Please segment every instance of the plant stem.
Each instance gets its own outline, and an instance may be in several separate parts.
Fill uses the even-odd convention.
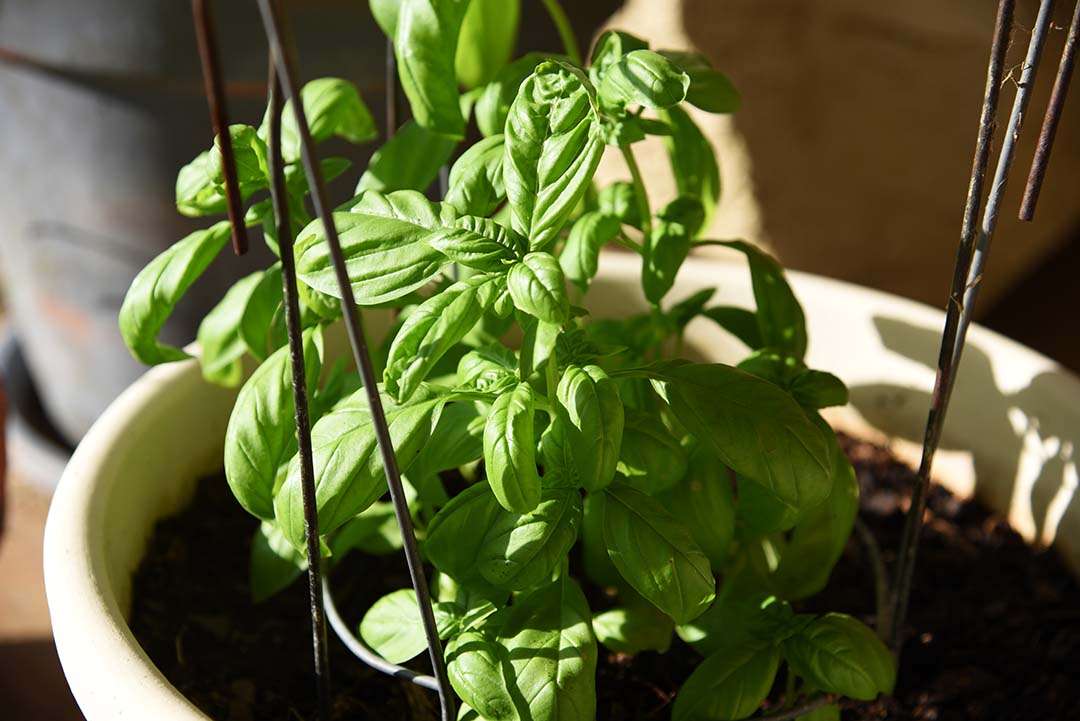
[[[887,570],[883,561],[879,546],[873,534],[860,517],[856,516],[854,528],[863,545],[874,576],[875,586],[876,614],[876,632],[879,637],[888,644],[888,635],[892,626],[890,617],[891,613],[891,597]]]
[[[811,699],[799,706],[788,710],[783,710],[777,713],[763,716],[753,717],[749,721],[792,721],[803,715],[834,702],[836,698],[832,695],[823,695]]]
[[[542,0],[547,11],[558,32],[566,53],[570,60],[576,65],[582,65],[582,57],[577,40],[567,15],[558,0]]]
[[[641,228],[647,243],[651,230],[651,218],[650,205],[645,185],[638,165],[630,145],[621,145],[620,150],[629,169],[641,219]]]

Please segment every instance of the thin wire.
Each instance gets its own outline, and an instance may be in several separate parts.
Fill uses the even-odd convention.
[[[928,417],[918,476],[904,528],[897,564],[891,637],[898,653],[909,601],[919,539],[928,496],[933,458],[938,446],[960,359],[980,286],[1017,141],[1052,14],[1053,0],[1042,0],[1031,38],[996,168],[979,229],[969,256],[968,245],[986,164],[990,137],[1014,2],[1002,0],[999,9],[977,146],[975,165],[965,213],[961,244],[939,357],[938,371]]]
[[[290,361],[300,464],[300,475],[304,513],[310,613],[319,720],[329,721],[330,674],[325,616],[324,612],[321,555],[314,477],[305,365],[291,223],[281,150],[281,117],[283,106],[280,87],[273,61],[271,60],[268,83],[269,129],[268,163],[271,170],[271,196],[277,230],[281,263],[286,325],[290,352]]]
[[[214,132],[220,147],[225,185],[228,217],[231,225],[233,249],[237,256],[245,254],[248,245],[234,155],[227,117],[227,108],[215,30],[206,0],[191,0],[198,47],[202,67],[204,86]]]
[[[437,679],[429,675],[423,675],[402,666],[391,663],[377,654],[352,633],[347,623],[342,619],[333,599],[332,590],[327,579],[323,578],[323,602],[330,626],[347,649],[368,666],[388,675],[417,684],[422,687],[437,692],[439,688]]]
[[[1080,26],[1080,0],[1078,1],[1073,14],[1054,85],[1043,122],[1036,150],[1028,177],[1019,217],[1022,221],[1031,221],[1034,217],[1035,209],[1044,180],[1050,155],[1058,126],[1062,113],[1075,64]]]
[[[429,656],[438,682],[441,712],[444,721],[452,721],[455,717],[455,701],[451,692],[427,583],[414,532],[375,375],[336,229],[327,203],[325,187],[298,88],[292,45],[279,16],[279,4],[271,0],[258,0],[265,30],[283,86],[292,102],[301,142],[301,154],[316,213],[321,218],[335,274],[341,295],[341,308],[354,358],[362,379],[397,521],[402,534],[404,550],[411,581],[416,594],[428,645]]]

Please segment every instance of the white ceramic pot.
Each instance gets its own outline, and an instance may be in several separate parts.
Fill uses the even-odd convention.
[[[45,540],[45,578],[56,643],[67,678],[80,707],[90,721],[131,718],[161,721],[205,719],[155,668],[127,628],[132,576],[156,521],[181,509],[191,496],[197,479],[220,468],[223,436],[234,393],[205,383],[194,361],[153,368],[108,408],[79,446],[58,487],[49,516]],[[936,471],[940,481],[962,493],[974,492],[996,509],[1008,513],[1016,526],[1033,542],[1056,541],[1074,568],[1080,568],[1080,501],[1074,501],[1077,477],[1074,455],[1080,435],[1080,382],[1052,361],[990,331],[975,326],[971,332]],[[839,427],[890,442],[901,456],[912,454],[921,435],[943,319],[939,311],[886,294],[813,276],[790,273],[791,281],[806,310],[810,336],[809,365],[835,372],[852,387],[852,404],[829,418]],[[604,255],[601,274],[589,295],[590,310],[599,317],[623,315],[645,309],[637,281],[640,263],[631,254]],[[686,263],[670,296],[675,301],[702,287],[719,287],[713,302],[753,307],[748,275],[743,263],[694,259]],[[690,352],[707,359],[732,360],[745,352],[735,339],[705,319],[692,322],[687,335]]]

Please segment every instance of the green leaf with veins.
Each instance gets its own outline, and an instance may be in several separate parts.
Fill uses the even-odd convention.
[[[690,79],[690,85],[686,95],[687,102],[710,113],[732,113],[739,109],[740,103],[740,95],[728,78],[714,69],[706,57],[700,53],[684,51],[660,50],[659,53],[670,60],[686,72]]]
[[[492,81],[486,85],[475,105],[477,124],[482,134],[486,137],[502,134],[511,105],[517,95],[520,86],[525,79],[530,76],[540,63],[551,57],[547,54],[534,52],[526,54],[500,69]]]
[[[517,41],[518,27],[521,9],[521,0],[471,0],[461,27],[455,59],[455,68],[458,80],[465,88],[471,88],[490,82],[509,61]]]
[[[360,635],[372,650],[391,663],[399,664],[411,660],[427,649],[427,642],[419,606],[414,589],[409,588],[394,591],[378,599],[366,612],[359,626]],[[443,639],[456,627],[458,610],[453,604],[437,602],[432,605],[439,636]]]
[[[512,351],[499,344],[471,350],[460,359],[458,366],[459,382],[464,386],[483,391],[497,391],[506,387],[507,382],[516,383],[518,362]]]
[[[506,192],[503,177],[503,164],[505,153],[503,133],[499,133],[478,142],[467,150],[456,160],[449,173],[449,190],[444,201],[464,214],[487,218],[505,200]]]
[[[815,620],[800,632],[782,642],[784,655],[792,669],[809,683],[822,691],[841,694],[857,700],[872,701],[879,693],[892,694],[896,675],[895,661],[887,648],[869,627],[848,615],[836,613],[830,613]]]
[[[706,309],[703,314],[740,340],[751,350],[759,349],[764,345],[756,315],[753,311],[731,306],[717,306]]]
[[[452,403],[443,410],[430,438],[410,469],[410,476],[423,477],[460,467],[481,458],[483,454],[483,431],[487,416],[482,414],[475,403]]]
[[[765,699],[773,685],[780,661],[780,654],[774,646],[750,644],[714,654],[700,664],[680,688],[672,711],[672,721],[726,721],[746,718],[753,714]]]
[[[178,302],[224,247],[230,238],[230,227],[228,221],[222,221],[206,229],[197,231],[180,240],[150,262],[134,279],[124,299],[119,315],[120,334],[134,358],[149,365],[186,359],[189,355],[179,348],[159,342],[157,336]]]
[[[394,38],[394,46],[402,89],[409,100],[414,117],[419,125],[431,131],[459,139],[464,133],[464,122],[460,108],[455,63],[460,29],[470,0],[402,0],[399,7]]]
[[[627,54],[636,50],[643,50],[648,48],[648,43],[641,39],[628,33],[617,30],[607,30],[597,39],[592,56],[589,69],[590,78],[595,85],[599,85],[610,68],[617,63]]]
[[[597,198],[598,208],[601,213],[617,218],[622,223],[637,228],[641,227],[640,210],[633,185],[629,182],[617,181],[607,186],[600,191]]]
[[[624,54],[616,61],[605,68],[598,89],[598,94],[605,103],[616,106],[631,104],[655,109],[672,107],[684,99],[690,84],[690,78],[682,69],[660,54],[646,49],[637,49]]]
[[[425,301],[408,316],[395,337],[391,345],[384,375],[385,390],[399,402],[407,401],[420,386],[436,363],[472,329],[486,309],[492,305],[500,290],[502,278],[492,273],[473,276],[454,284]]]
[[[377,137],[377,130],[371,113],[362,99],[356,86],[348,80],[332,77],[326,77],[308,81],[301,90],[301,99],[312,138],[317,143],[333,137],[339,137],[356,144],[367,142]],[[281,152],[284,163],[292,163],[300,159],[301,153],[299,132],[291,99],[283,107],[281,121]],[[269,137],[269,107],[258,130],[258,135],[265,143]]]
[[[625,604],[594,615],[592,622],[593,629],[598,641],[609,649],[617,653],[634,654],[649,650],[666,653],[670,647],[674,626],[671,619],[632,591],[622,589],[619,600],[626,598]]]
[[[619,472],[626,476],[630,485],[650,495],[658,493],[670,488],[683,478],[687,469],[688,460],[686,450],[656,415],[639,411],[633,411],[626,414],[625,425],[618,466]]]
[[[692,535],[714,567],[720,568],[725,565],[734,535],[735,510],[730,473],[715,456],[705,448],[699,447],[691,453],[685,478],[658,496],[658,500],[678,518],[686,524]]]
[[[239,334],[249,352],[258,360],[263,360],[287,342],[284,313],[281,263],[276,263],[264,272],[258,284],[252,291],[240,320]]]
[[[556,61],[543,62],[522,84],[506,119],[503,175],[511,211],[511,227],[529,240],[532,250],[543,249],[553,242],[583,196],[596,170],[604,146],[596,131],[597,118],[591,86],[580,70]]]
[[[592,279],[598,271],[599,254],[603,246],[618,236],[621,230],[619,218],[597,211],[584,213],[574,224],[559,259],[560,266],[566,278],[572,282],[583,292],[587,290]]]
[[[526,513],[535,509],[540,500],[541,484],[537,471],[535,457],[534,414],[535,404],[532,387],[527,383],[520,383],[517,387],[501,394],[493,404],[485,425],[484,440],[484,457],[489,483],[500,504],[507,510],[519,513]]]
[[[618,484],[606,488],[602,495],[604,539],[610,558],[623,577],[642,596],[678,623],[686,623],[704,612],[715,598],[715,581],[708,559],[694,541],[689,531],[656,500],[626,485]]]
[[[456,220],[453,227],[437,230],[428,238],[428,242],[452,262],[477,270],[487,272],[505,272],[510,264],[524,253],[527,244],[520,235],[490,219],[464,215]]]
[[[575,487],[580,486],[591,492],[599,490],[610,484],[614,477],[622,443],[624,426],[624,410],[616,384],[599,366],[589,365],[584,367],[570,366],[564,371],[556,390],[557,410],[544,439],[552,439],[542,444],[546,471],[551,467],[557,468],[564,485],[568,482]]]
[[[699,200],[686,196],[680,196],[661,209],[644,246],[642,284],[646,297],[651,303],[658,304],[675,283],[676,276],[687,256],[694,236],[703,222],[703,211]]]
[[[679,105],[659,111],[659,117],[671,128],[671,133],[663,138],[679,195],[695,197],[703,206],[705,223],[712,217],[720,198],[721,184],[719,168],[712,145],[689,115]]]
[[[543,252],[532,252],[511,266],[507,276],[507,285],[514,304],[518,309],[544,322],[560,325],[569,319],[569,302],[566,292],[564,275],[559,263],[551,254]]]
[[[365,172],[361,175],[355,190],[358,195],[370,189],[386,193],[399,190],[425,191],[437,177],[440,168],[448,162],[457,144],[454,139],[438,134],[419,125],[413,119],[404,123],[385,144],[373,154]]]
[[[212,382],[229,387],[239,385],[243,376],[242,360],[246,347],[239,333],[240,320],[253,290],[263,275],[263,271],[257,271],[238,281],[228,290],[223,298],[203,319],[198,328],[197,338],[200,348],[200,361],[204,378]]]
[[[241,389],[231,414],[225,435],[224,467],[227,481],[235,497],[249,513],[265,520],[274,520],[274,498],[290,459],[296,452],[296,436],[290,355],[289,347],[282,347],[256,369]],[[322,340],[321,331],[316,329],[304,332],[304,366],[309,396],[313,391],[321,370]]]

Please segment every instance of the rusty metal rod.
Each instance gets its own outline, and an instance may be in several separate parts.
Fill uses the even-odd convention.
[[[234,251],[238,256],[247,252],[247,239],[242,202],[237,176],[235,158],[229,132],[225,94],[215,30],[206,0],[192,0],[192,5],[197,42],[201,63],[205,90],[214,132],[220,146],[226,193],[227,209],[232,231],[232,243]]]
[[[989,251],[1023,119],[1051,18],[1053,0],[1042,0],[1030,41],[1008,124],[978,231],[971,242],[990,140],[1014,3],[1010,0],[1002,0],[999,7],[977,144],[976,159],[965,212],[961,243],[939,356],[938,370],[928,415],[919,470],[899,549],[895,577],[891,637],[895,649],[899,654],[910,595],[919,539],[928,496],[933,458],[939,443],[948,406]]]
[[[1080,26],[1080,0],[1077,1],[1069,28],[1051,95],[1044,118],[1036,150],[1028,177],[1019,215],[1020,220],[1027,221],[1033,220],[1037,203],[1047,170],[1049,158],[1064,106],[1075,64]]]
[[[327,200],[325,187],[300,95],[292,42],[282,21],[278,3],[273,0],[258,0],[266,34],[282,84],[291,101],[301,141],[301,156],[307,177],[316,214],[321,218],[341,298],[341,308],[354,359],[362,379],[398,524],[402,533],[404,550],[411,580],[417,599],[428,644],[429,657],[439,686],[440,705],[443,721],[452,721],[455,717],[455,703],[448,679],[442,649],[434,617],[430,594],[413,527],[369,351],[336,229]]]
[[[281,117],[283,105],[282,96],[274,65],[271,60],[268,83],[269,126],[268,159],[271,175],[270,190],[278,239],[281,264],[286,326],[290,353],[290,362],[300,465],[300,475],[305,525],[306,552],[308,564],[308,584],[318,716],[321,721],[329,721],[330,675],[325,611],[323,601],[323,587],[321,555],[315,490],[305,365],[291,223],[281,150]]]

